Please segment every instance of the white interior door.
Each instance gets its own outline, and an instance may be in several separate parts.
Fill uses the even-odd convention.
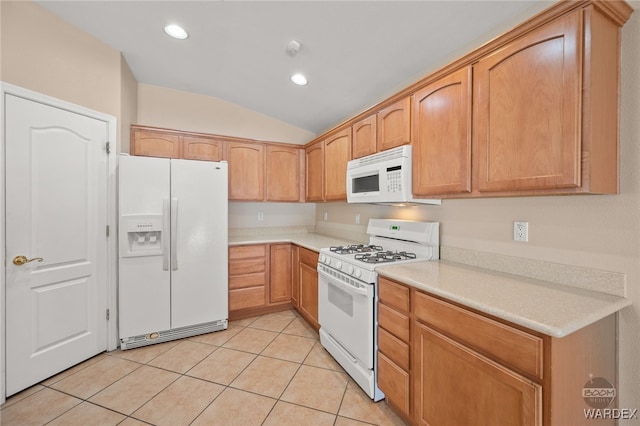
[[[106,318],[108,262],[106,229],[107,221],[107,199],[108,157],[105,149],[109,123],[6,93],[5,97],[6,226],[6,394],[10,395],[105,350],[107,346],[107,322]],[[18,266],[20,256],[24,256],[29,262]]]

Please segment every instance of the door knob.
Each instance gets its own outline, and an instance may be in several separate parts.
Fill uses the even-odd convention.
[[[27,259],[27,257],[22,255],[21,255],[14,257],[13,262],[14,264],[19,266],[33,261],[37,261],[40,262],[44,259],[40,257],[36,257],[31,259]]]

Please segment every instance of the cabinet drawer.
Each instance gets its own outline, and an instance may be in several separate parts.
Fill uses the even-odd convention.
[[[317,267],[318,255],[318,253],[304,248],[300,248],[300,262],[306,264],[315,268]]]
[[[378,289],[379,293],[379,300],[385,304],[401,311],[408,313],[410,310],[410,293],[408,287],[395,283],[380,276]]]
[[[378,318],[379,326],[385,329],[397,337],[405,342],[409,342],[410,330],[409,321],[409,317],[394,310],[381,303],[378,303]]]
[[[378,349],[396,364],[403,369],[408,371],[410,363],[409,352],[409,346],[405,343],[384,329],[379,327],[378,330]]]
[[[232,276],[229,276],[229,289],[248,288],[246,287],[264,286],[266,283],[266,272],[260,272],[258,273],[248,274]]]
[[[414,306],[416,319],[425,322],[449,336],[480,352],[500,361],[517,370],[542,379],[543,365],[543,339],[485,317],[416,291]]]
[[[266,257],[266,245],[248,245],[246,246],[235,246],[229,247],[229,260],[242,259],[252,258],[257,257]]]
[[[231,311],[248,308],[264,306],[266,301],[265,290],[265,286],[258,286],[260,287],[255,287],[232,290],[229,291],[229,310]]]
[[[410,395],[409,391],[410,385],[410,380],[409,375],[406,371],[399,367],[383,354],[378,351],[378,377],[377,382],[380,389],[385,393],[385,397],[399,409],[408,417],[410,413]]]
[[[229,262],[229,275],[240,275],[244,274],[255,273],[265,271],[265,258],[260,258],[258,259],[240,260],[236,260]]]

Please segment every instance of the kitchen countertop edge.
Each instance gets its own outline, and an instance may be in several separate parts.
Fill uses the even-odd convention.
[[[551,283],[447,261],[418,262],[405,265],[385,266],[377,269],[380,275],[405,284],[425,292],[541,333],[552,337],[561,338],[592,324],[632,304],[631,300],[627,298]],[[470,285],[468,294],[462,289],[458,287],[447,288],[448,283],[444,283],[439,280],[437,284],[428,283],[440,272],[441,268],[463,274],[471,280],[479,278],[482,296],[476,298],[472,293],[478,293],[478,289]],[[587,300],[590,306],[574,302],[568,314],[563,316],[565,311],[558,310],[549,315],[548,304],[543,302],[551,302],[556,305],[571,304],[571,295]],[[535,290],[536,295],[543,297],[548,293],[548,300],[542,300],[526,298],[524,294],[516,294],[524,287]],[[494,278],[499,282],[492,288],[481,281]],[[420,279],[416,279],[416,268],[420,268],[421,264],[425,267]],[[492,293],[501,296],[499,302],[490,301]],[[558,293],[567,297],[565,301],[558,299]],[[554,316],[553,320],[545,321],[548,316]]]
[[[251,235],[229,236],[228,246],[232,246],[258,244],[283,243],[291,243],[314,251],[319,252],[321,248],[327,248],[333,246],[340,245],[357,244],[353,241],[341,240],[330,236],[314,233],[281,233],[272,235],[268,234],[251,236]]]

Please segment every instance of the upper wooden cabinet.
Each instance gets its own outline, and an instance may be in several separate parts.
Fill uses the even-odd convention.
[[[346,200],[346,177],[347,163],[351,158],[351,128],[347,128],[328,137],[325,141],[324,154],[325,158],[324,163],[324,199],[327,201]]]
[[[410,97],[406,97],[380,110],[377,114],[377,152],[382,151],[399,146],[410,143],[411,102]]]
[[[620,27],[599,9],[589,6],[561,17],[515,40],[502,49],[480,60],[474,67],[474,152],[479,195],[528,195],[586,193],[618,193],[618,111]]]
[[[471,192],[471,182],[471,67],[466,67],[435,82],[413,94],[412,145],[413,193],[417,196],[424,196]]]
[[[580,115],[581,108],[582,23],[582,11],[578,11],[555,21],[511,43],[503,49],[481,60],[475,67],[475,80],[474,84],[476,99],[475,142],[477,146],[478,164],[478,190],[483,191],[500,191],[576,187],[580,185],[581,138]]]
[[[352,157],[353,159],[376,153],[376,140],[377,136],[376,129],[376,125],[377,115],[372,115],[352,125]]]
[[[325,160],[324,149],[324,141],[320,141],[306,148],[306,192],[305,201],[324,201],[324,164]]]
[[[138,126],[131,126],[130,155],[148,156],[170,158],[180,158],[198,160],[215,161],[219,161],[223,160],[224,147],[224,141],[219,138],[202,134],[163,129],[156,129]]]
[[[153,130],[131,126],[130,155],[161,157],[168,158],[180,158],[181,154],[181,135],[160,130]]]
[[[264,145],[233,142],[227,142],[226,147],[226,158],[229,164],[229,200],[256,201],[264,201],[264,191],[265,149]]]
[[[382,109],[380,111],[353,124],[351,128],[352,136],[352,158],[358,158],[405,144],[410,143],[411,101],[409,96]]]
[[[295,202],[301,200],[301,173],[303,169],[301,162],[303,152],[301,148],[286,147],[273,145],[267,145],[266,150],[266,201],[291,201]]]
[[[277,143],[264,143],[253,140],[165,129],[152,128],[134,125],[131,129],[131,155],[138,155],[211,161],[229,161],[229,199],[248,201],[284,201],[289,202],[304,201],[304,148],[299,146]]]
[[[182,136],[182,158],[187,159],[213,161],[222,161],[224,156],[224,143],[222,140],[213,138],[189,136]]]
[[[624,1],[577,0],[556,2],[543,12],[412,85],[340,126],[350,126],[353,132],[353,156],[357,158],[372,152],[373,144],[370,137],[371,117],[376,115],[375,153],[407,143],[413,144],[413,193],[418,197],[450,198],[574,194],[618,194],[619,85],[621,28],[633,13],[633,8]],[[334,134],[335,128],[318,137],[314,142],[324,140]],[[333,167],[328,155],[325,168]]]

